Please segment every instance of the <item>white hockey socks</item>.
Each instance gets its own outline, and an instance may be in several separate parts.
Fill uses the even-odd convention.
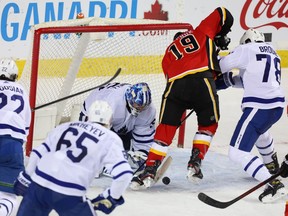
[[[267,132],[261,135],[260,136],[256,142],[255,145],[257,148],[260,154],[263,159],[264,164],[267,164],[272,162],[273,160],[272,156],[274,153],[274,142],[272,136]]]
[[[262,160],[256,156],[253,155],[249,152],[245,152],[238,149],[234,147],[230,146],[229,151],[229,157],[232,161],[237,163],[241,165],[244,171],[250,176],[261,182],[271,177],[271,175],[268,170],[263,164]]]

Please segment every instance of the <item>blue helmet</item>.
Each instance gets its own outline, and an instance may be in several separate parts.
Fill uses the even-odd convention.
[[[142,111],[146,109],[151,103],[151,92],[149,87],[148,84],[143,82],[144,83],[138,83],[129,87],[126,91],[125,94],[126,100],[131,110],[131,114],[135,116],[136,116]]]

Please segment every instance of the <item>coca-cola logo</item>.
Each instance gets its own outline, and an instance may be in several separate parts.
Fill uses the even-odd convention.
[[[246,0],[246,1],[242,9],[240,16],[240,24],[243,29],[246,30],[250,28],[259,28],[265,26],[274,26],[277,30],[281,28],[288,28],[288,26],[285,22],[284,18],[288,18],[288,0],[257,0],[259,1],[253,0]],[[252,17],[255,21],[262,21],[260,22],[256,22],[259,23],[254,26],[249,24],[247,20],[251,20]]]

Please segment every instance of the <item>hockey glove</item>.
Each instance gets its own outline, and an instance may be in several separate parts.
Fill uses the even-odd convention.
[[[91,200],[91,201],[94,206],[94,210],[98,210],[103,212],[106,214],[110,214],[117,206],[121,205],[125,202],[123,197],[122,196],[118,199],[114,199],[110,194],[110,190],[108,190],[108,194],[106,195],[105,196],[105,192],[97,196],[95,199]]]
[[[280,166],[281,177],[286,178],[288,177],[288,153],[285,157],[285,159],[282,163],[281,168]]]
[[[217,47],[218,47],[222,50],[228,50],[228,45],[230,44],[231,40],[228,36],[227,38],[227,35],[218,35],[216,36],[215,36],[214,40]]]
[[[215,81],[217,91],[218,90],[222,90],[234,85],[235,85],[233,78],[233,74],[232,72],[229,72],[225,73],[218,75]]]
[[[14,193],[18,196],[24,196],[26,193],[28,188],[31,183],[31,181],[32,181],[30,177],[25,171],[21,171],[18,176],[15,182],[14,183]]]

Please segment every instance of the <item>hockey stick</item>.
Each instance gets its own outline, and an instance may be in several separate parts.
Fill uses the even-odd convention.
[[[232,201],[223,202],[216,200],[203,193],[202,192],[198,194],[198,199],[203,202],[209,205],[214,207],[223,209],[228,207],[238,201],[245,197],[259,188],[268,183],[272,180],[278,177],[282,172],[281,170],[276,174],[274,175],[262,182],[255,186],[239,196],[231,200]]]
[[[149,188],[157,183],[163,176],[167,170],[170,166],[172,162],[173,158],[171,156],[167,156],[169,157],[166,157],[161,165],[156,172],[155,178],[151,181],[149,181],[146,183],[142,182],[145,183],[141,185],[140,186],[138,182],[133,182],[132,180],[130,187],[133,190],[140,190],[142,188]]]
[[[145,160],[136,170],[136,171],[133,172],[133,176],[140,170],[142,169],[146,162]]]
[[[97,86],[80,92],[70,95],[67,96],[56,100],[42,105],[38,106],[33,109],[32,108],[32,112],[34,111],[42,108],[59,102],[65,100],[79,95],[90,91],[100,87],[109,83],[113,80],[120,74],[121,70],[121,68],[118,68],[118,69],[114,75],[108,80],[100,85]]]
[[[160,179],[161,179],[167,170],[170,166],[172,162],[173,158],[170,156],[168,156],[166,160],[165,160],[157,171],[154,179],[155,183],[153,184],[156,184],[159,180]]]
[[[177,130],[187,119],[194,111],[194,109],[190,109],[192,110],[187,114],[189,115],[186,115],[184,119],[179,123],[181,124],[177,126]]]

